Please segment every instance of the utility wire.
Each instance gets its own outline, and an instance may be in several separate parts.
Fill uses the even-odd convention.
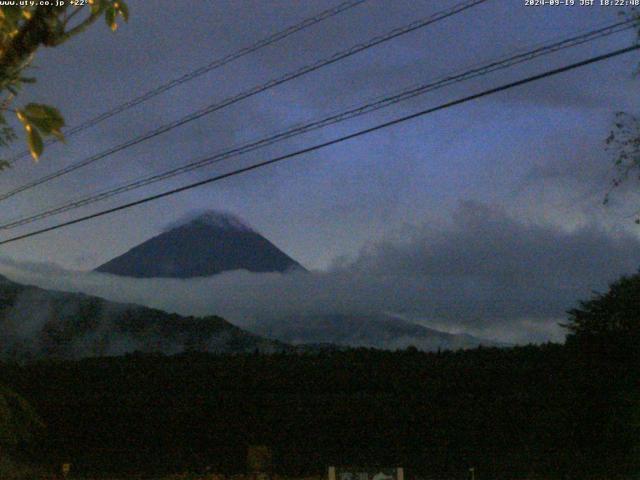
[[[262,148],[295,136],[363,115],[447,86],[481,76],[569,48],[573,47],[633,28],[634,19],[619,22],[565,39],[491,62],[458,74],[446,76],[436,81],[412,87],[390,96],[383,97],[360,106],[303,125],[299,125],[284,131],[202,159],[159,173],[155,174],[66,203],[29,216],[16,219],[0,225],[1,230],[12,229],[65,212],[82,207],[188,172]]]
[[[234,52],[224,56],[181,76],[171,80],[139,96],[129,100],[78,125],[64,131],[65,139],[90,128],[118,114],[142,103],[169,90],[214,70],[222,67],[234,61],[286,38],[296,33],[348,10],[364,3],[369,0],[350,0],[319,13],[285,29],[268,36],[249,46],[244,47]],[[13,164],[19,160],[30,155],[29,151],[24,151],[11,159],[8,163]],[[50,145],[58,141],[54,137],[44,143]]]
[[[366,50],[383,43],[450,17],[480,4],[484,3],[489,0],[468,0],[452,7],[394,30],[363,43],[337,53],[330,57],[289,73],[214,104],[208,106],[170,123],[161,126],[140,136],[80,161],[0,195],[0,202],[17,194],[43,184],[84,167],[104,158],[167,132],[245,99],[282,84]]]
[[[393,126],[407,121],[474,100],[491,95],[575,69],[622,55],[640,49],[640,45],[636,44],[559,68],[554,69],[478,93],[452,101],[412,114],[397,118],[393,120],[318,144],[242,168],[157,194],[115,207],[14,237],[0,241],[0,245],[11,243],[76,224],[170,196],[231,177],[254,170],[337,144]]]

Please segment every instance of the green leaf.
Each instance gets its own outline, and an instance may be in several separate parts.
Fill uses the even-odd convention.
[[[64,126],[64,120],[58,110],[50,106],[41,104],[29,103],[22,109],[17,110],[16,115],[24,127],[27,135],[27,141],[31,154],[36,161],[41,154],[43,149],[42,135],[54,135],[59,141],[64,141],[64,136],[60,129]]]
[[[24,107],[24,112],[27,116],[41,118],[50,118],[52,121],[65,123],[62,116],[56,108],[43,104],[29,103]]]
[[[27,141],[30,152],[35,161],[37,161],[42,153],[43,149],[43,143],[42,138],[40,134],[37,129],[29,125],[25,129],[27,133]]]
[[[58,137],[62,135],[60,130],[65,124],[64,119],[57,109],[54,108],[47,105],[30,103],[21,111],[29,123],[37,127],[44,135],[48,135],[52,134]]]
[[[115,31],[117,28],[117,24],[115,20],[116,18],[117,13],[115,7],[111,6],[109,6],[105,11],[105,21],[112,31]]]
[[[24,110],[16,110],[17,117],[24,126],[27,138],[27,143],[32,157],[37,161],[42,153],[43,147],[42,137],[35,126],[31,124]]]
[[[118,12],[123,18],[127,23],[129,19],[129,12],[128,5],[123,1],[118,0],[118,1],[114,3],[114,6]]]

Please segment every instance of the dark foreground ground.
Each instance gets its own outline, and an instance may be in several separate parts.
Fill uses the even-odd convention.
[[[640,469],[640,362],[637,348],[610,344],[587,348],[550,344],[503,349],[487,348],[458,352],[424,353],[410,349],[393,353],[363,349],[312,354],[236,355],[184,354],[171,357],[151,354],[72,361],[43,361],[26,365],[0,364],[0,380],[22,395],[34,407],[47,426],[30,445],[21,445],[14,454],[47,467],[71,461],[75,475],[120,477],[166,475],[179,472],[215,472],[228,475],[245,472],[248,445],[268,445],[273,451],[273,473],[290,476],[322,475],[328,465],[405,466],[408,478],[468,478],[470,466],[475,468],[477,478],[628,478]]]

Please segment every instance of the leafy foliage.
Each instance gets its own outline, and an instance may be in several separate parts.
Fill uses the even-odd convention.
[[[640,180],[640,119],[634,115],[626,112],[616,112],[613,127],[605,142],[608,150],[612,151],[614,155],[614,165],[617,172],[611,182],[611,186],[604,198],[604,204],[609,203],[613,190],[634,178]],[[634,7],[626,11],[621,12],[622,15],[635,22],[637,34],[637,41],[640,41],[640,8]],[[635,71],[636,75],[640,74],[640,67]],[[640,225],[640,216],[635,221]]]
[[[595,294],[592,299],[580,302],[580,306],[569,311],[569,321],[565,326],[569,332],[568,340],[610,342],[617,347],[623,344],[634,345],[640,345],[640,273],[630,276],[624,276],[610,285],[608,292],[604,294]]]
[[[64,125],[64,121],[57,109],[46,105],[29,103],[22,109],[18,109],[16,115],[24,127],[27,135],[27,140],[29,147],[34,159],[38,159],[42,152],[43,147],[42,136],[53,135],[59,140],[64,140],[61,129]]]
[[[623,112],[617,112],[613,128],[606,140],[607,149],[613,152],[615,156],[614,162],[616,174],[612,181],[611,188],[607,193],[604,200],[605,205],[610,201],[610,196],[613,190],[637,175],[637,179],[640,180],[640,119],[631,114]],[[635,223],[640,223],[637,219]]]
[[[61,130],[65,122],[57,109],[46,105],[31,103],[21,108],[11,109],[10,106],[25,84],[36,82],[34,78],[24,76],[24,72],[30,65],[39,46],[56,47],[84,31],[99,18],[103,15],[110,29],[116,31],[118,16],[128,21],[129,11],[125,2],[121,0],[89,0],[89,6],[73,6],[67,1],[56,7],[52,1],[50,5],[10,6],[0,6],[0,114],[7,111],[13,111],[24,127],[28,147],[33,158],[37,160],[42,153],[44,146],[43,137],[52,136],[60,140],[64,139]],[[4,116],[0,116],[0,147],[5,146],[16,138],[15,131],[8,125]],[[8,166],[7,161],[0,161],[0,170]]]

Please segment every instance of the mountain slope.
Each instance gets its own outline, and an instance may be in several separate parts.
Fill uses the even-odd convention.
[[[403,349],[411,345],[423,351],[451,350],[484,346],[505,346],[496,342],[478,338],[465,334],[452,334],[429,328],[401,319],[382,314],[370,315],[337,315],[318,315],[292,316],[259,323],[252,329],[255,333],[294,345],[307,344],[327,344],[345,347],[366,347],[384,349]]]
[[[261,235],[230,214],[209,212],[195,218],[188,222],[170,229],[100,266],[96,270],[100,272],[130,277],[145,278],[157,277],[186,278],[211,276],[225,271],[243,269],[253,272],[282,272],[292,269],[303,269],[300,265]]]
[[[282,343],[268,340],[241,330],[219,317],[212,316],[202,318],[186,317],[136,305],[115,303],[96,297],[80,294],[51,291],[19,284],[0,276],[0,358],[19,360],[47,357],[66,358],[77,358],[90,356],[117,355],[135,351],[148,352],[177,353],[185,351],[232,352],[275,351],[291,349]]]

